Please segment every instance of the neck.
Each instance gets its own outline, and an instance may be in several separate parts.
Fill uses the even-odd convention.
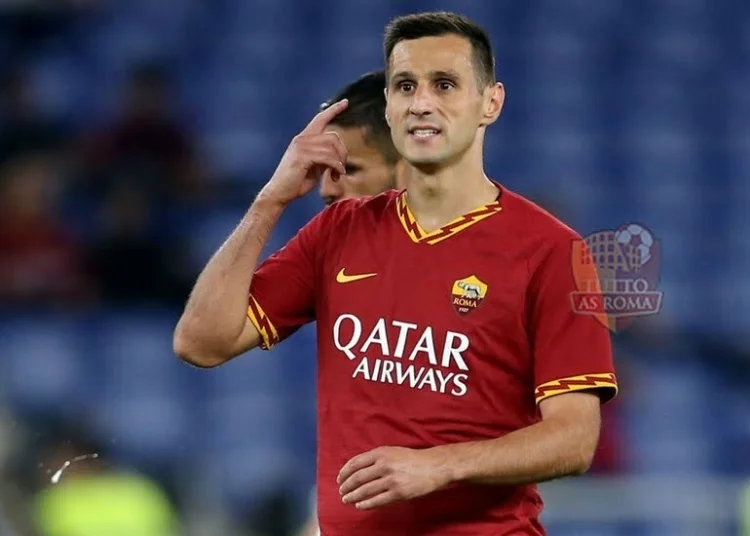
[[[485,176],[481,155],[481,144],[474,144],[480,147],[473,147],[457,161],[438,169],[432,169],[407,165],[405,172],[408,206],[415,219],[426,232],[432,232],[459,217],[479,207],[494,202],[498,194],[498,188]]]

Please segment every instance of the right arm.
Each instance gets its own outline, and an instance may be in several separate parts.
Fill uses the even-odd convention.
[[[319,113],[291,143],[272,178],[260,193],[238,226],[208,263],[198,278],[173,335],[174,352],[183,360],[195,366],[206,368],[217,366],[263,343],[264,337],[248,316],[249,294],[260,256],[272,230],[284,209],[291,201],[305,195],[313,189],[325,168],[331,168],[337,173],[345,174],[346,150],[337,135],[324,132],[330,120],[347,107],[345,99]]]
[[[247,316],[248,292],[258,260],[271,232],[285,206],[271,198],[259,195],[238,226],[208,263],[198,278],[174,334],[174,351],[180,358],[193,365],[200,367],[216,366],[259,345],[261,341],[261,335]]]

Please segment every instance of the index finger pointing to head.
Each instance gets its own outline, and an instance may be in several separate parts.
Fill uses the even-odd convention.
[[[315,134],[323,132],[331,121],[348,106],[348,99],[342,99],[321,111],[310,121],[303,131],[306,133],[315,133]]]

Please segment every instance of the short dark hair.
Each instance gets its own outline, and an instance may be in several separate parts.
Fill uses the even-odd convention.
[[[349,101],[347,108],[332,120],[331,124],[344,128],[365,128],[365,140],[379,148],[387,163],[394,164],[399,160],[400,156],[397,152],[392,140],[390,128],[385,118],[386,102],[384,91],[386,84],[385,72],[381,70],[367,73],[338,91],[335,96],[321,105],[321,110],[325,109],[334,103],[345,98]]]
[[[386,26],[383,45],[384,58],[387,72],[389,70],[392,51],[399,42],[427,37],[438,37],[452,34],[466,39],[470,42],[473,52],[472,59],[479,88],[483,88],[495,82],[495,60],[489,35],[482,27],[465,16],[457,13],[442,11],[412,14],[398,17],[394,19]]]

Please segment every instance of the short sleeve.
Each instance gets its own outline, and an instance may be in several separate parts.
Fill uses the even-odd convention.
[[[606,314],[592,315],[574,311],[572,298],[577,289],[572,259],[574,247],[585,247],[583,241],[571,232],[569,240],[564,237],[556,241],[532,274],[530,289],[530,334],[534,361],[535,399],[537,404],[546,398],[563,393],[582,390],[596,390],[604,403],[617,396],[618,386],[613,361],[610,334]],[[587,268],[586,279],[598,278],[596,267],[593,265]]]
[[[259,265],[253,276],[249,290],[248,317],[261,335],[261,348],[268,350],[291,335],[304,325],[313,321],[315,316],[315,262],[319,245],[322,213],[314,218],[301,229],[282,248],[275,252]]]

